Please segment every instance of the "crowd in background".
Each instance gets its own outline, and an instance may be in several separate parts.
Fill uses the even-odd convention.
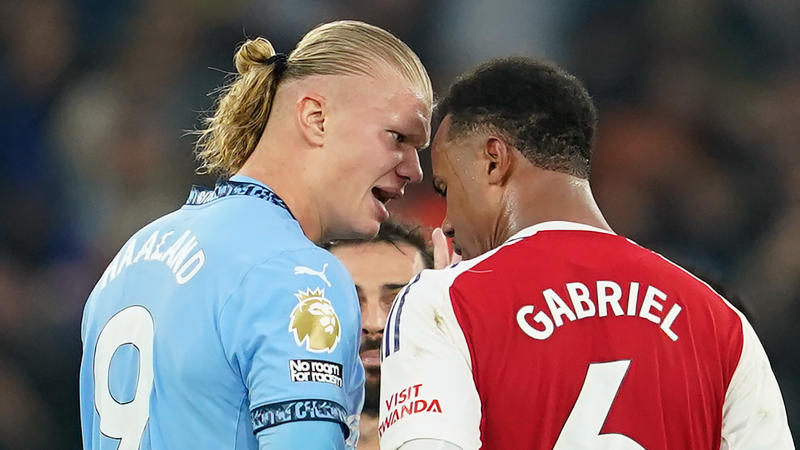
[[[598,105],[600,116],[591,181],[599,203],[614,230],[723,285],[729,295],[740,297],[770,357],[784,395],[794,436],[800,434],[800,354],[794,341],[800,337],[800,105],[800,3],[795,0],[557,1],[406,0],[402,1],[242,0],[219,2],[212,0],[28,0],[0,3],[0,191],[3,207],[0,219],[0,449],[80,449],[77,382],[82,304],[107,264],[129,235],[146,223],[180,206],[192,183],[211,185],[215,180],[194,175],[193,142],[187,132],[197,126],[200,115],[214,105],[207,94],[226,80],[235,46],[247,37],[267,36],[279,51],[289,52],[305,31],[324,21],[345,18],[364,20],[394,32],[420,55],[439,93],[461,72],[491,57],[521,54],[551,59],[582,79]],[[420,154],[427,179],[392,207],[403,219],[435,227],[443,218],[443,202],[432,194],[428,151]]]

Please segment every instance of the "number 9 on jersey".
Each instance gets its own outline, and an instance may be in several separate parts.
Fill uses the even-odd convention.
[[[154,328],[152,316],[147,309],[141,306],[132,306],[122,310],[111,318],[100,332],[96,346],[94,365],[94,401],[100,420],[100,430],[103,434],[112,438],[120,439],[119,450],[137,450],[149,417],[150,396],[153,385],[153,352]],[[122,345],[131,344],[137,348],[139,353],[139,364],[138,379],[133,400],[121,404],[112,397],[109,382],[109,374],[113,355]]]

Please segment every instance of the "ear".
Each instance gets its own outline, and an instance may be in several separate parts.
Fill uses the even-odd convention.
[[[500,185],[504,184],[510,173],[512,165],[512,148],[502,139],[496,136],[490,135],[486,141],[484,146],[483,155],[486,165],[486,174],[489,184]]]
[[[307,142],[314,146],[320,146],[324,143],[326,117],[325,112],[325,98],[317,94],[306,94],[299,99],[296,105],[296,118],[301,133]]]

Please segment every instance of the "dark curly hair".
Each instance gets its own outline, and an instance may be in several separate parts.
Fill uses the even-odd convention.
[[[435,123],[440,123],[448,114],[452,117],[447,139],[454,139],[466,133],[486,130],[496,133],[521,152],[532,164],[545,169],[567,173],[582,178],[589,178],[592,143],[597,119],[596,109],[588,93],[579,80],[553,64],[524,57],[514,57],[493,60],[479,66],[473,71],[458,78],[450,88],[448,94],[437,104]]]
[[[432,251],[421,231],[420,227],[412,227],[403,223],[392,220],[388,220],[381,224],[378,234],[373,238],[369,240],[348,239],[331,241],[323,243],[322,247],[329,250],[342,245],[355,245],[363,243],[376,242],[383,242],[391,244],[399,249],[396,244],[405,242],[418,250],[422,258],[425,268],[433,268],[433,256]]]

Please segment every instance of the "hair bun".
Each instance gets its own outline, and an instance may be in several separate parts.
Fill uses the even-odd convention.
[[[239,74],[245,74],[257,65],[263,64],[272,56],[276,53],[271,43],[265,39],[260,37],[248,40],[242,44],[236,53],[234,58],[235,66]]]

